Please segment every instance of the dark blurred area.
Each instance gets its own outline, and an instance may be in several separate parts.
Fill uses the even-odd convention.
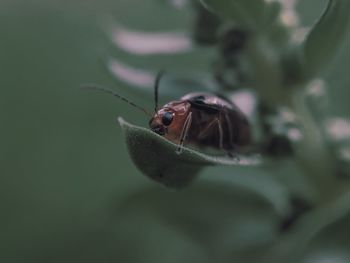
[[[220,251],[227,251],[230,242],[247,242],[254,239],[261,251],[278,230],[272,226],[279,218],[273,211],[263,209],[267,205],[258,198],[238,189],[234,194],[217,186],[199,181],[182,193],[169,191],[149,180],[136,169],[129,158],[121,130],[116,121],[117,116],[122,116],[134,122],[147,126],[148,118],[111,97],[102,94],[80,91],[79,86],[84,83],[98,83],[114,88],[137,103],[152,109],[152,93],[148,96],[115,79],[106,69],[106,60],[112,56],[133,65],[154,70],[173,65],[181,65],[187,59],[183,56],[137,58],[116,50],[104,30],[104,23],[111,17],[122,24],[140,30],[188,30],[192,28],[192,9],[175,9],[168,1],[154,0],[141,1],[131,0],[74,1],[14,0],[1,0],[0,5],[0,165],[0,262],[212,262],[211,259],[220,259]],[[348,105],[349,90],[347,86],[350,81],[347,66],[350,56],[349,37],[328,76],[331,104],[334,113],[346,116],[350,113]],[[306,24],[311,24],[321,11],[325,1],[306,0],[299,8]],[[223,240],[229,220],[238,220],[242,227],[250,229],[251,236],[235,240]],[[258,225],[243,218],[261,218]],[[243,257],[244,251],[230,251],[229,255],[236,253]],[[198,68],[203,67],[202,60],[198,58]],[[247,207],[253,207],[254,213],[248,212]],[[227,209],[237,203],[231,212]],[[228,229],[237,234],[238,229]],[[204,218],[198,221],[198,214]],[[220,197],[214,196],[220,191]],[[256,170],[247,172],[254,174]]]

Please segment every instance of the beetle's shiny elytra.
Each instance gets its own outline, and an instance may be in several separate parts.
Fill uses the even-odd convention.
[[[169,102],[158,110],[158,93],[159,83],[163,72],[160,72],[157,76],[155,83],[155,112],[153,116],[141,107],[120,96],[120,95],[108,89],[95,86],[86,88],[93,88],[107,92],[121,99],[151,116],[149,123],[151,130],[161,136],[178,145],[176,152],[180,154],[183,149],[183,145],[187,143],[199,146],[206,146],[232,153],[249,144],[251,140],[251,135],[249,122],[242,112],[231,102],[215,95],[204,93],[189,93],[178,100]]]

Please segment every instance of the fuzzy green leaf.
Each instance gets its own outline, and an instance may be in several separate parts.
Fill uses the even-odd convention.
[[[271,22],[270,11],[269,4],[264,1],[260,0],[201,0],[204,6],[210,10],[220,15],[225,18],[230,20],[247,29],[254,30],[260,28],[265,25],[266,22]]]
[[[341,43],[344,37],[348,32],[347,30],[350,22],[350,18],[349,14],[350,10],[350,0],[330,0],[324,13],[314,27],[313,27],[302,46],[303,72],[306,73],[306,76],[311,77],[318,73],[326,66],[330,63]]]
[[[160,136],[148,129],[130,124],[119,116],[118,120],[125,134],[127,146],[131,157],[136,166],[146,175],[152,179],[159,182],[168,187],[175,188],[180,188],[185,186],[192,181],[204,166],[225,165],[248,166],[261,164],[261,159],[259,155],[250,157],[239,156],[239,159],[226,157],[210,156],[185,147],[183,152],[180,155],[176,153],[177,145]]]

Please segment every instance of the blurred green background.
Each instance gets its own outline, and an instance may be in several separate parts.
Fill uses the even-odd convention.
[[[192,18],[191,10],[175,10],[164,0],[106,0],[96,1],[0,0],[0,7],[0,148],[0,209],[0,262],[211,262],[215,259],[223,262],[227,258],[254,257],[246,247],[254,247],[257,254],[276,238],[277,232],[273,225],[280,219],[270,203],[243,187],[258,178],[268,191],[272,187],[277,199],[280,190],[267,171],[263,173],[256,169],[243,170],[234,176],[247,176],[243,183],[234,182],[232,187],[210,182],[210,174],[228,174],[227,168],[211,168],[192,186],[181,192],[170,191],[151,181],[136,170],[129,158],[120,128],[117,124],[116,117],[121,115],[130,121],[147,125],[147,120],[135,110],[111,97],[93,93],[84,93],[78,89],[80,84],[90,82],[99,83],[114,88],[141,105],[152,108],[152,95],[146,97],[110,76],[104,64],[105,59],[115,57],[132,65],[155,70],[162,68],[181,68],[189,59],[184,56],[135,57],[115,49],[103,30],[104,18],[110,16],[128,27],[143,30],[190,30]],[[340,116],[348,116],[349,81],[348,66],[350,59],[350,34],[326,76],[329,82],[332,111]],[[311,24],[325,6],[325,0],[303,0],[298,7],[305,25]],[[193,70],[210,67],[202,63],[207,60],[199,55],[197,59],[190,59]],[[238,244],[233,251],[231,245]],[[242,228],[250,231],[241,233]]]

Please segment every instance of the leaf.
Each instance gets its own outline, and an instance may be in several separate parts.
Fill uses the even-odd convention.
[[[350,217],[348,213],[345,217],[330,225],[321,230],[309,244],[302,254],[301,258],[302,258],[304,262],[316,263],[321,261],[326,262],[346,263],[350,262],[350,238],[349,240],[350,232]]]
[[[301,47],[303,70],[307,77],[312,77],[317,74],[326,66],[330,63],[342,42],[343,38],[347,35],[350,18],[349,14],[350,10],[350,0],[329,0],[326,10],[317,23],[312,29]]]
[[[181,192],[175,191],[168,191],[159,187],[153,187],[137,192],[126,199],[118,209],[118,217],[112,222],[117,229],[115,233],[121,244],[114,247],[121,250],[127,249],[132,252],[126,258],[135,257],[132,251],[141,246],[144,250],[146,255],[152,254],[158,258],[160,253],[165,255],[170,254],[177,259],[169,262],[193,262],[189,256],[193,253],[206,254],[210,262],[259,262],[259,258],[266,248],[274,242],[278,235],[275,225],[280,222],[280,217],[268,201],[258,195],[239,187],[235,187],[224,182],[207,182],[200,180]],[[176,237],[181,235],[183,240],[164,236],[164,232]],[[184,249],[183,243],[191,245],[192,253]],[[187,258],[183,253],[178,254],[178,247],[188,254]],[[130,262],[149,262],[149,260],[137,260],[130,260]]]
[[[190,183],[205,166],[222,165],[248,166],[261,164],[261,157],[258,155],[251,157],[239,156],[240,159],[217,156],[210,156],[185,147],[181,155],[176,153],[177,145],[171,142],[148,129],[136,126],[128,123],[119,116],[118,120],[126,136],[126,143],[131,157],[136,166],[146,175],[152,179],[168,187],[175,188],[180,188],[185,186]]]
[[[291,190],[282,183],[271,176],[271,171],[267,169],[263,169],[260,167],[234,167],[234,172],[231,166],[216,166],[214,167],[208,167],[201,175],[200,182],[205,182],[210,185],[221,184],[233,188],[237,188],[243,191],[254,193],[254,195],[259,196],[259,199],[271,204],[276,212],[284,217],[288,216],[291,212],[290,197],[292,194]],[[286,174],[289,167],[286,167],[283,174]],[[292,172],[292,176],[299,176]],[[273,173],[278,173],[278,171],[273,171]],[[217,174],[217,176],[212,176],[213,174]],[[280,177],[280,175],[276,175],[276,177]]]
[[[168,55],[172,54],[185,53],[192,51],[193,45],[190,37],[187,33],[181,32],[161,31],[163,32],[151,32],[132,30],[123,26],[118,23],[114,23],[110,31],[111,38],[115,45],[120,49],[135,55],[145,55],[166,54]]]
[[[266,25],[266,22],[271,23],[271,18],[266,16],[273,14],[269,11],[271,6],[275,9],[275,5],[270,5],[264,1],[260,0],[201,0],[204,6],[210,10],[230,20],[247,29],[254,30],[262,27]]]
[[[271,250],[267,251],[266,256],[262,262],[272,262],[273,259],[277,262],[321,262],[312,258],[316,252],[315,258],[316,257],[322,254],[324,258],[337,258],[343,252],[349,251],[350,247],[349,236],[350,198],[350,194],[347,193],[334,201],[311,212],[300,219],[291,231],[281,238]],[[326,254],[324,249],[313,249],[319,245],[328,247]],[[309,258],[305,261],[299,261],[303,257]],[[350,256],[348,253],[347,257],[349,260]],[[348,260],[346,261],[338,261],[341,262],[349,262]],[[339,262],[330,260],[329,262]],[[331,248],[330,244],[333,244]]]

